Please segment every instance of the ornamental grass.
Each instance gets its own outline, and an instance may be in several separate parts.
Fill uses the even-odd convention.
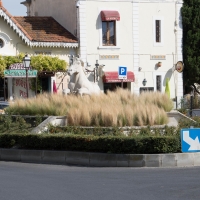
[[[61,116],[67,116],[67,125],[84,126],[127,126],[160,125],[168,123],[168,118],[166,112],[170,111],[173,107],[173,103],[166,94],[161,93],[157,92],[146,92],[139,95],[134,94],[127,90],[119,88],[114,92],[108,91],[106,95],[103,93],[99,95],[85,96],[80,96],[72,95],[64,96],[60,94],[41,94],[34,98],[24,99],[16,99],[14,103],[9,106],[5,111],[10,114],[31,115],[36,115]]]

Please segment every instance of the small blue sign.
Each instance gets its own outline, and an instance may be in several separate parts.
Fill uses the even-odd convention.
[[[181,142],[182,152],[200,152],[200,128],[191,128],[189,129],[182,129],[181,132]]]
[[[127,79],[127,67],[123,66],[119,66],[118,71],[118,78],[121,79]]]

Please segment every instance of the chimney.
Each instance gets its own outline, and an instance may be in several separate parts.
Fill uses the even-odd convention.
[[[0,0],[0,7],[3,7],[2,1]]]

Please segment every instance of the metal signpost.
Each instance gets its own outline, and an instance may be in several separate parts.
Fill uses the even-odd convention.
[[[118,71],[118,79],[121,79],[122,80],[121,85],[122,89],[123,87],[123,80],[126,79],[127,79],[127,67],[123,66],[119,66]]]
[[[200,128],[191,128],[189,129],[182,129],[181,132],[181,144],[182,152],[200,152]]]

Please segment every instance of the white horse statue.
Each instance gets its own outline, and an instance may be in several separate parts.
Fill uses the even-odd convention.
[[[83,68],[81,64],[81,60],[79,58],[75,58],[73,61],[73,64],[69,67],[67,71],[69,76],[70,76],[70,81],[68,86],[70,90],[71,93],[74,93],[82,95],[85,94],[91,95],[92,94],[98,94],[100,93],[100,89],[98,85],[95,83],[89,81],[85,74],[83,70]]]

